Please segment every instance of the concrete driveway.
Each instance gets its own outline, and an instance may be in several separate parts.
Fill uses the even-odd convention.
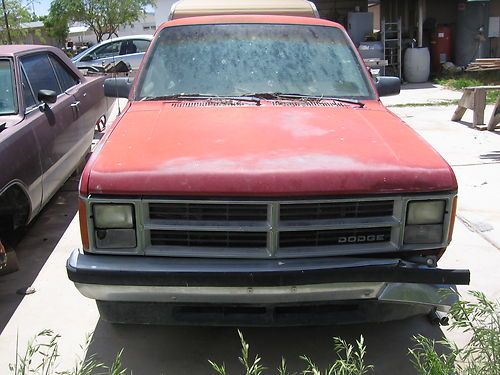
[[[77,355],[84,356],[80,348],[87,333],[94,332],[94,340],[88,353],[98,353],[100,360],[110,363],[118,351],[124,348],[124,365],[138,375],[173,374],[212,374],[207,359],[226,363],[229,373],[240,373],[238,364],[239,346],[236,328],[115,326],[100,320],[94,302],[81,296],[66,277],[65,262],[71,250],[80,245],[77,210],[77,181],[73,178],[65,185],[31,227],[27,235],[17,248],[22,271],[0,278],[0,374],[8,374],[8,364],[15,359],[16,336],[22,350],[28,339],[41,330],[49,328],[60,334],[61,370],[72,366]],[[500,263],[500,175],[500,132],[492,133],[472,130],[466,122],[472,119],[466,116],[463,123],[449,122],[454,106],[441,107],[396,107],[390,108],[433,145],[452,165],[459,181],[459,208],[453,243],[440,263],[440,267],[469,268],[473,274],[470,289],[482,290],[493,298],[500,298],[500,275],[497,268]],[[243,331],[253,353],[260,353],[266,367],[277,368],[282,356],[287,357],[290,371],[297,371],[304,367],[299,355],[307,355],[324,366],[334,358],[332,337],[340,336],[352,342],[362,334],[367,344],[367,362],[375,365],[375,374],[415,374],[407,356],[407,348],[412,346],[412,337],[417,334],[440,340],[445,334],[462,343],[466,338],[458,332],[445,333],[438,327],[430,325],[423,316],[407,320],[377,324],[298,328],[250,328]],[[415,93],[405,89],[401,95],[390,99],[392,104],[397,104],[396,98],[407,103],[414,101]],[[435,87],[423,88],[423,97],[446,96],[446,91]],[[15,293],[17,289],[31,285],[36,289],[36,293],[23,297]]]

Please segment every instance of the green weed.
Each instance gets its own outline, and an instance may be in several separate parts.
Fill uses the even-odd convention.
[[[500,375],[500,302],[492,302],[481,292],[473,291],[471,293],[475,301],[459,301],[453,305],[450,311],[452,318],[451,330],[458,329],[471,335],[470,341],[464,347],[460,348],[450,340],[434,341],[419,335],[415,337],[416,346],[409,351],[411,361],[420,375]],[[440,349],[444,349],[445,353],[438,354],[437,345]]]
[[[303,375],[364,375],[374,368],[373,366],[365,364],[364,358],[366,353],[366,349],[362,335],[354,346],[339,338],[334,338],[334,349],[338,357],[335,361],[322,370],[315,364],[313,360],[306,356],[299,357],[305,362],[305,368],[299,373]],[[242,333],[238,330],[238,334],[240,338],[241,350],[241,355],[238,359],[243,366],[243,375],[261,375],[266,368],[261,363],[261,357],[257,354],[251,361],[249,353],[249,345],[245,340]],[[209,362],[216,374],[221,375],[228,375],[226,368],[224,363],[218,364],[209,360]],[[277,371],[277,375],[297,375],[297,373],[290,373],[287,368],[286,361],[283,357]]]
[[[119,352],[111,366],[107,366],[102,363],[97,361],[95,355],[91,355],[84,359],[78,357],[73,368],[69,370],[58,370],[58,365],[59,351],[58,342],[60,335],[55,334],[50,330],[43,330],[32,338],[28,343],[24,354],[19,353],[19,343],[16,341],[16,356],[15,363],[9,365],[9,370],[12,375],[124,375],[128,372],[122,365],[122,351]],[[91,335],[88,335],[83,346],[81,348],[84,354],[87,352],[91,342]]]
[[[434,80],[435,82],[439,84],[455,90],[461,90],[465,87],[473,86],[500,85],[500,74],[496,71],[470,72],[465,72],[450,74],[444,74]],[[497,98],[500,94],[500,91],[488,91],[486,97],[486,101],[489,105],[495,103]]]

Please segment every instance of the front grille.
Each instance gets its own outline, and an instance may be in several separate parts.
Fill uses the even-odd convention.
[[[192,203],[173,203],[169,204],[161,203],[149,203],[149,218],[152,220],[159,220],[214,221],[267,221],[267,205],[263,204],[248,205],[242,204],[214,204]]]
[[[285,232],[280,233],[279,242],[280,248],[301,247],[313,247],[358,244],[365,243],[373,243],[386,242],[390,240],[391,232],[391,227],[384,228],[354,229],[321,230]]]
[[[383,201],[340,202],[316,203],[290,204],[280,205],[280,219],[282,222],[298,220],[320,220],[358,218],[365,218],[391,216],[393,212],[394,201],[387,200]]]
[[[256,232],[215,232],[193,231],[151,230],[151,244],[154,246],[191,247],[206,247],[229,248],[266,248],[267,241],[267,237],[266,233]]]
[[[229,257],[242,258],[281,257],[286,258],[316,256],[327,256],[395,251],[400,231],[401,218],[399,213],[402,200],[395,198],[383,199],[330,199],[281,201],[277,200],[262,201],[226,200],[150,200],[145,202],[143,223],[145,231],[145,254],[172,256]]]

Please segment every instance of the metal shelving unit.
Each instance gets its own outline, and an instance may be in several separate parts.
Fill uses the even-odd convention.
[[[387,65],[385,68],[385,75],[389,75],[402,77],[401,68],[402,64],[401,63],[402,44],[401,17],[395,22],[388,22],[384,19],[382,19],[381,32],[382,30],[382,40],[384,51],[384,59],[387,60]]]

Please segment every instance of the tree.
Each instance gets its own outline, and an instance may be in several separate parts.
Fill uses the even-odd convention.
[[[91,28],[95,34],[98,42],[104,39],[108,39],[117,34],[117,31],[120,26],[129,25],[139,20],[141,16],[145,14],[146,7],[154,5],[154,0],[54,0],[51,5],[51,14],[54,7],[54,14],[64,14],[67,20],[75,22],[79,22],[83,23]]]
[[[44,17],[40,17],[43,22],[49,36],[50,36],[63,45],[66,41],[69,30],[68,24],[70,20],[66,10],[65,4],[59,1],[53,1],[50,7],[49,14]]]
[[[20,0],[2,0],[4,6],[3,9],[3,14],[2,21],[0,24],[0,41],[2,44],[21,43],[28,32],[22,28],[22,23],[26,22],[30,22],[32,18],[28,8],[22,4]],[[7,19],[7,24],[4,20]],[[8,23],[8,29],[6,28]]]

